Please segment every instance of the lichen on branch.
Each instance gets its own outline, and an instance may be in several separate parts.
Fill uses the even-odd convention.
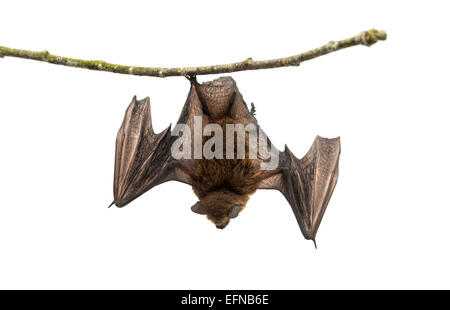
[[[0,45],[0,58],[5,57],[15,57],[29,59],[67,66],[94,70],[133,75],[158,77],[203,75],[212,74],[228,73],[249,70],[255,70],[275,68],[291,66],[298,66],[303,62],[336,51],[349,47],[359,45],[371,46],[380,40],[385,40],[387,36],[386,32],[374,29],[370,30],[364,31],[357,35],[340,41],[332,41],[318,48],[296,55],[276,59],[256,61],[250,58],[234,63],[218,65],[194,67],[176,67],[172,68],[156,67],[144,67],[113,64],[98,60],[84,60],[54,55],[46,51],[34,51],[4,47]]]

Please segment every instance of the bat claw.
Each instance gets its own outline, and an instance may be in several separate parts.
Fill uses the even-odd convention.
[[[312,239],[312,240],[314,244],[316,250],[317,248],[317,247],[315,239]]]
[[[116,202],[114,201],[107,207],[109,208]]]
[[[251,106],[250,115],[251,113],[254,117],[256,114],[256,110],[255,106],[253,102],[251,102]]]
[[[189,80],[190,82],[194,84],[198,84],[198,82],[195,74],[189,74],[189,73],[185,75],[185,78]]]

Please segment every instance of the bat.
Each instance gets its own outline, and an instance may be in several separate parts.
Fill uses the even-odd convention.
[[[281,192],[289,203],[304,237],[315,242],[317,231],[336,184],[338,176],[338,165],[340,153],[340,138],[328,139],[317,136],[309,150],[303,158],[299,159],[286,147],[282,153],[267,139],[268,154],[277,154],[278,165],[270,169],[262,169],[263,165],[268,162],[267,155],[249,156],[262,145],[261,140],[252,141],[250,134],[256,132],[263,133],[256,120],[254,104],[249,110],[233,79],[227,76],[199,84],[195,77],[187,77],[190,81],[190,90],[177,124],[192,132],[196,130],[203,134],[210,124],[215,130],[208,135],[216,142],[210,147],[216,156],[212,158],[199,153],[191,139],[184,137],[187,131],[175,133],[170,126],[158,134],[153,131],[149,97],[139,100],[134,97],[127,109],[116,139],[114,178],[114,204],[118,207],[124,206],[155,186],[173,180],[190,185],[199,201],[190,208],[194,212],[205,216],[221,230],[242,212],[251,195],[258,189],[275,189]],[[240,141],[243,146],[239,157],[238,132],[227,133],[227,127],[240,125],[251,128]],[[200,151],[208,145],[207,135],[200,138]],[[181,152],[183,156],[173,156],[174,148]],[[222,137],[218,134],[221,130],[226,132]]]

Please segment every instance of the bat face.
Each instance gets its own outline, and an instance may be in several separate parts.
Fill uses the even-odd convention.
[[[236,218],[239,214],[239,213],[243,208],[242,206],[235,204],[233,194],[229,195],[226,191],[214,191],[207,196],[202,198],[193,206],[191,208],[192,211],[201,215],[205,215],[211,222],[215,224],[218,229],[222,229],[226,227],[229,223],[232,218]]]
[[[204,215],[220,229],[226,227],[232,218],[236,218],[245,207],[251,195],[258,189],[276,189],[281,191],[290,204],[298,223],[305,238],[314,240],[321,220],[337,181],[340,147],[339,138],[329,139],[317,137],[308,153],[301,159],[296,158],[286,146],[285,152],[279,152],[266,138],[253,115],[249,110],[233,79],[229,77],[223,77],[213,81],[200,84],[194,79],[190,79],[191,85],[189,94],[178,121],[174,129],[169,128],[158,134],[154,133],[151,120],[150,102],[148,97],[139,101],[134,97],[126,112],[123,123],[117,135],[114,186],[114,204],[119,207],[124,206],[153,187],[166,181],[175,180],[191,185],[193,190],[199,201],[190,208],[196,213]]]

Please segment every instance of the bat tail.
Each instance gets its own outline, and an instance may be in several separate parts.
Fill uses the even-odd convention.
[[[113,204],[114,206],[115,201],[114,201],[107,207],[110,208]]]

